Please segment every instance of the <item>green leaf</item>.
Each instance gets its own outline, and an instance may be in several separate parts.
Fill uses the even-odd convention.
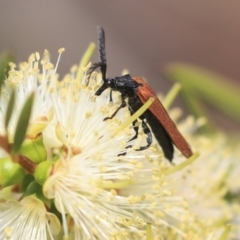
[[[50,212],[56,215],[61,222],[62,219],[62,214],[59,212],[54,203],[54,201],[51,202]],[[59,240],[62,239],[62,235],[60,239],[59,237]]]
[[[231,225],[229,224],[227,225],[226,225],[224,230],[221,236],[220,236],[219,240],[227,240],[229,236],[229,233],[231,229]]]
[[[234,85],[232,81],[217,74],[199,67],[193,65],[181,63],[172,63],[167,68],[167,74],[170,79],[175,82],[179,82],[182,84],[182,88],[186,90],[186,94],[191,95],[197,101],[203,101],[209,103],[233,119],[240,123],[240,88]]]
[[[174,85],[167,94],[164,98],[162,102],[163,105],[166,110],[168,110],[171,106],[174,101],[179,93],[181,89],[181,84],[177,83],[174,84]]]
[[[0,90],[2,86],[2,85],[8,74],[9,66],[9,62],[12,62],[14,59],[13,55],[9,52],[5,52],[0,55]],[[1,94],[1,90],[0,92]]]
[[[78,69],[76,77],[77,80],[80,81],[82,80],[82,72],[81,67],[86,67],[88,63],[89,63],[92,56],[96,48],[96,45],[94,43],[90,43],[84,54],[79,63]]]
[[[34,179],[33,175],[29,174],[26,174],[23,178],[19,187],[20,192],[25,192],[29,184],[34,181]]]
[[[151,224],[149,223],[147,223],[146,229],[147,237],[146,235],[146,240],[152,240],[153,239],[152,236],[152,231]]]
[[[210,117],[208,113],[205,109],[202,103],[196,98],[194,94],[189,94],[190,90],[189,87],[185,86],[183,90],[181,91],[183,98],[184,101],[186,105],[193,115],[197,118],[199,118],[203,116],[207,119],[207,124],[206,124],[199,129],[199,131],[201,131],[209,133],[213,133],[218,130],[217,129]]]
[[[30,117],[31,113],[31,111],[34,99],[34,93],[32,93],[28,98],[25,103],[23,107],[20,115],[18,121],[14,137],[14,141],[12,147],[12,153],[17,153],[19,150],[24,140],[27,130]]]
[[[47,199],[43,194],[42,190],[42,186],[39,185],[36,181],[32,181],[27,187],[22,197],[23,198],[29,196],[34,195],[39,199],[49,208],[50,208],[51,204],[51,200]]]
[[[11,118],[14,106],[15,100],[15,89],[12,89],[11,95],[8,103],[7,112],[5,118],[5,129],[7,130],[8,125]]]

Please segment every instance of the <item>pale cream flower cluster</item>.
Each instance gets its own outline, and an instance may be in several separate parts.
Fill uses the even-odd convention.
[[[229,229],[226,224],[232,220],[237,207],[229,204],[224,197],[227,191],[226,176],[228,175],[233,162],[231,152],[225,153],[225,140],[220,137],[210,138],[194,135],[195,131],[201,123],[190,118],[179,123],[180,129],[194,149],[202,154],[196,161],[195,156],[187,160],[176,151],[173,166],[166,160],[156,142],[146,151],[133,151],[145,142],[146,136],[140,131],[137,141],[128,142],[134,134],[128,109],[124,107],[112,120],[102,121],[106,116],[110,116],[120,104],[119,94],[114,92],[113,103],[109,103],[109,91],[105,91],[101,96],[96,97],[95,93],[101,83],[97,75],[87,76],[87,68],[81,70],[81,79],[77,78],[78,67],[74,66],[68,74],[59,82],[56,71],[60,57],[55,67],[50,61],[49,53],[45,51],[42,60],[38,53],[32,54],[27,62],[20,65],[18,71],[13,63],[1,95],[0,134],[8,134],[10,142],[15,131],[20,110],[29,94],[35,92],[35,97],[25,142],[42,136],[42,143],[36,147],[37,155],[45,156],[34,162],[40,166],[46,165],[51,167],[39,173],[46,177],[39,182],[39,174],[26,174],[20,183],[3,188],[0,194],[0,239],[7,239],[94,239],[98,240],[113,239],[198,239],[225,240]],[[12,87],[15,87],[16,95],[14,112],[7,130],[4,121]],[[171,116],[176,120],[176,112],[172,111]],[[2,159],[9,154],[2,152]],[[27,157],[32,161],[30,153]],[[60,56],[64,49],[59,50]],[[126,148],[131,144],[133,148]],[[43,147],[45,154],[41,153]]]

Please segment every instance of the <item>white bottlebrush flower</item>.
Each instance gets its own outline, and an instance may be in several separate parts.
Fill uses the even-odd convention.
[[[30,121],[30,125],[28,129],[28,134],[31,137],[35,137],[35,135],[42,131],[46,126],[51,117],[51,107],[49,104],[48,98],[49,92],[45,90],[49,87],[49,83],[57,80],[56,70],[58,63],[58,61],[55,69],[53,64],[50,63],[50,59],[49,54],[47,50],[45,50],[42,60],[40,60],[40,55],[37,53],[30,55],[28,62],[21,63],[19,66],[19,70],[16,69],[16,65],[12,63],[10,65],[11,69],[10,69],[8,78],[4,83],[4,88],[2,89],[0,110],[2,114],[0,116],[0,132],[4,133],[4,122],[7,106],[12,90],[14,89],[16,93],[15,102],[15,107],[7,130],[10,137],[14,134],[19,115],[24,104],[27,98],[33,91],[36,95],[32,110]],[[63,49],[59,49],[60,53],[64,51]],[[42,66],[42,71],[40,71],[40,65]],[[60,57],[61,53],[58,60],[59,62]]]
[[[169,175],[169,183],[175,188],[174,193],[182,196],[188,202],[190,211],[195,216],[196,222],[200,223],[197,227],[193,225],[192,226],[188,226],[191,231],[202,233],[207,229],[215,228],[223,226],[227,223],[233,223],[234,217],[238,208],[231,205],[225,197],[229,190],[226,183],[236,157],[235,152],[230,150],[228,143],[228,138],[222,134],[218,134],[211,136],[206,136],[194,133],[203,122],[203,120],[196,121],[191,117],[190,117],[178,124],[181,131],[185,133],[192,147],[200,152],[200,156],[193,162],[180,171],[175,172],[174,176]],[[182,158],[177,156],[174,160],[176,166],[183,162]],[[172,111],[172,117],[179,115],[178,111]]]
[[[87,80],[86,71],[84,75],[82,82],[76,81],[74,71],[72,74],[67,76],[59,83],[55,83],[51,84],[50,95],[49,95],[54,113],[53,119],[46,130],[44,131],[44,135],[49,141],[47,141],[46,145],[51,145],[50,141],[53,137],[54,133],[58,140],[67,147],[70,147],[74,154],[79,153],[84,150],[87,151],[92,149],[94,142],[98,142],[101,137],[101,142],[107,145],[108,143],[103,139],[109,139],[109,135],[111,135],[118,126],[116,122],[111,124],[103,120],[106,116],[106,112],[110,110],[108,106],[109,102],[109,91],[106,91],[101,98],[95,98],[95,92],[98,86],[96,80],[91,81],[87,86],[86,84]],[[123,135],[122,142],[127,142],[128,138]],[[117,144],[115,147],[121,147],[121,144]],[[126,114],[127,111],[122,110]]]
[[[127,157],[120,159],[114,156],[104,154],[104,149],[97,149],[95,152],[93,148],[91,153],[82,153],[70,159],[59,162],[51,172],[52,176],[45,182],[43,190],[45,196],[54,200],[58,209],[63,215],[63,224],[66,236],[68,236],[67,228],[74,229],[74,232],[79,231],[77,235],[82,238],[99,239],[107,239],[114,236],[129,236],[134,233],[140,240],[140,237],[146,238],[145,228],[147,222],[151,222],[155,233],[161,225],[161,229],[168,228],[175,228],[175,226],[167,221],[168,217],[176,222],[181,221],[188,213],[184,207],[185,203],[181,197],[172,195],[163,176],[154,173],[153,166],[149,167],[149,163],[145,163],[136,155],[135,159]],[[65,217],[66,212],[73,220],[68,223]],[[184,234],[176,228],[177,233]],[[103,156],[99,160],[99,152]],[[108,150],[111,152],[116,153],[112,150]]]
[[[19,202],[12,200],[5,201],[0,203],[0,239],[15,239],[13,240],[22,239],[41,240],[54,239],[52,235],[57,235],[60,230],[60,222],[54,214],[47,212],[45,206],[40,200],[32,196],[30,196],[25,198]]]
[[[162,154],[152,147],[142,153],[128,148],[128,155],[119,155],[127,150],[128,142],[134,133],[129,121],[130,127],[122,128],[124,120],[130,117],[127,108],[121,109],[113,120],[102,121],[106,116],[110,116],[120,103],[109,104],[109,91],[107,90],[99,97],[95,98],[94,95],[99,86],[98,81],[92,77],[86,87],[87,78],[84,72],[82,82],[76,82],[74,75],[68,76],[59,84],[52,85],[51,94],[52,105],[55,116],[49,125],[55,126],[56,136],[67,149],[65,153],[59,152],[60,160],[56,163],[51,171],[51,175],[44,184],[43,191],[46,197],[54,200],[58,209],[62,214],[65,237],[74,235],[76,240],[88,238],[93,239],[108,239],[112,237],[122,237],[126,239],[133,234],[139,238],[146,238],[145,224],[149,221],[153,224],[154,232],[158,231],[156,225],[160,225],[164,228],[173,227],[165,220],[169,217],[179,221],[186,214],[185,203],[180,197],[171,195],[163,176],[155,173],[155,167],[161,163]],[[137,146],[145,141],[139,141],[130,143]],[[140,133],[139,137],[144,139],[144,135]],[[117,94],[113,99],[118,99]],[[47,127],[44,132],[48,131]]]
[[[154,232],[157,233],[158,225],[164,228],[175,227],[167,222],[167,218],[172,218],[179,222],[182,216],[186,214],[185,204],[180,197],[171,195],[171,191],[164,180],[164,176],[155,172],[155,167],[163,161],[161,152],[157,151],[153,146],[144,152],[134,151],[139,145],[146,144],[144,135],[140,130],[138,139],[128,142],[134,134],[127,108],[121,109],[114,119],[104,121],[103,119],[111,115],[120,103],[118,93],[113,95],[114,103],[109,103],[109,91],[107,90],[99,97],[93,96],[101,83],[93,76],[88,80],[85,70],[81,81],[76,80],[76,72],[73,68],[70,74],[61,81],[57,81],[56,69],[49,61],[49,53],[45,52],[42,62],[42,74],[38,67],[40,60],[38,54],[32,55],[28,63],[22,64],[19,71],[12,69],[3,89],[5,102],[0,110],[5,113],[10,93],[10,86],[14,85],[16,89],[15,111],[8,129],[8,133],[13,134],[21,107],[29,94],[34,90],[35,98],[30,124],[37,128],[43,134],[44,146],[48,151],[48,162],[53,162],[54,166],[42,189],[45,196],[54,200],[57,208],[62,213],[63,231],[65,237],[100,239],[107,239],[111,237],[121,237],[126,239],[132,236],[146,238],[145,226],[149,220],[152,224]],[[0,123],[4,126],[4,113]],[[37,125],[45,122],[41,129]],[[0,233],[4,234],[5,226]],[[130,144],[133,148],[125,148]],[[13,228],[12,234],[17,234]]]
[[[66,239],[150,239],[147,235],[146,226],[151,225],[153,236],[157,239],[170,239],[172,232],[177,239],[191,239],[193,229],[203,229],[202,222],[195,216],[204,217],[193,211],[192,206],[196,199],[190,194],[195,192],[190,174],[188,184],[182,179],[189,170],[175,171],[170,176],[168,172],[177,168],[164,159],[162,152],[155,141],[146,151],[133,151],[146,143],[146,137],[141,130],[137,139],[129,142],[134,133],[127,107],[120,110],[114,118],[104,122],[104,118],[109,117],[121,103],[118,92],[113,93],[113,103],[109,103],[109,90],[104,91],[100,96],[96,97],[95,93],[101,84],[95,73],[89,80],[86,74],[87,69],[83,70],[81,80],[77,79],[76,67],[61,82],[57,80],[56,68],[49,62],[49,55],[46,51],[41,62],[38,54],[32,55],[28,63],[22,64],[19,71],[12,69],[3,89],[0,124],[1,134],[4,130],[4,119],[10,92],[10,86],[14,84],[16,91],[15,111],[8,128],[8,133],[13,135],[21,107],[30,93],[35,91],[35,99],[30,120],[30,126],[26,138],[30,138],[42,133],[44,150],[47,150],[47,159],[42,159],[40,164],[36,163],[35,179],[42,187],[43,193],[57,209],[61,214],[59,218],[62,222],[61,231],[58,237]],[[55,221],[50,208],[48,213],[43,203],[35,198],[28,197],[19,202],[3,200],[0,204],[0,219],[4,224],[0,230],[1,237],[9,233],[15,239],[21,236],[25,239],[55,239],[53,234],[57,233],[58,227],[57,220],[55,230],[51,227],[51,223]],[[188,131],[188,141],[197,150],[199,142],[194,143],[195,139]],[[173,163],[177,165],[185,160],[177,151]],[[221,172],[214,172],[214,181],[211,186],[215,185],[222,176]],[[14,217],[22,211],[22,224],[17,224]],[[39,169],[46,164],[49,168],[39,176]],[[208,230],[200,236],[204,239],[212,231]],[[188,124],[190,130],[196,128],[195,124]],[[208,190],[201,194],[208,197]],[[42,73],[38,67],[42,63]],[[23,235],[18,235],[21,227]],[[188,200],[190,204],[190,213],[188,209]],[[36,220],[39,225],[32,225]],[[207,208],[201,204],[200,209]],[[222,198],[219,194],[215,198]],[[179,180],[178,184],[173,180]],[[180,190],[184,185],[184,191]],[[204,192],[204,187],[200,185]]]
[[[240,189],[240,182],[238,181],[240,168],[239,169],[240,163],[240,145],[238,141],[236,145],[233,141],[232,144],[232,146],[230,145],[228,149],[228,152],[232,159],[231,160],[231,164],[232,162],[231,168],[229,172],[228,177],[226,180],[226,184],[230,194],[235,195],[239,195]],[[229,143],[231,144],[231,142]],[[233,140],[234,142],[234,139]]]

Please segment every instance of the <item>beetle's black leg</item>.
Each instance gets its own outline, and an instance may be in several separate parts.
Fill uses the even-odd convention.
[[[146,138],[147,144],[146,146],[142,146],[138,149],[135,149],[135,151],[141,151],[146,149],[149,148],[150,144],[151,146],[152,140],[152,135],[151,131],[147,125],[144,121],[143,119],[142,121],[142,125],[143,131],[147,136],[147,140]]]
[[[129,142],[136,139],[138,136],[139,125],[137,124],[137,120],[134,120],[132,123],[134,131],[135,131],[135,135],[127,142]],[[118,156],[122,156],[126,155],[127,152],[123,152],[125,153],[118,154]],[[125,149],[130,148],[132,148],[132,145],[128,145]]]
[[[145,123],[143,119],[142,121],[142,125],[143,131],[147,136],[147,140],[146,138],[147,144],[146,146],[142,146],[138,149],[133,149],[136,151],[142,151],[146,149],[151,145],[152,141],[152,134],[149,128],[146,123]],[[136,119],[133,123],[135,134],[128,142],[129,142],[137,138],[138,136],[138,132],[139,128],[138,124],[136,127],[135,125],[137,121]],[[125,153],[118,154],[118,156],[122,156],[126,155],[127,152],[123,152]],[[128,148],[132,148],[132,145],[128,145],[126,148],[126,149]]]
[[[122,94],[121,96],[122,100],[122,103],[121,104],[110,117],[107,117],[102,120],[105,121],[109,119],[112,119],[114,116],[115,118],[115,116],[121,108],[127,107],[125,106],[127,105],[125,99],[126,98],[125,95]]]
[[[87,75],[88,73],[88,78],[87,76],[88,82],[90,78],[92,73],[98,68],[100,67],[100,69],[102,73],[102,78],[104,82],[106,78],[106,67],[107,67],[105,63],[99,62],[98,63],[94,63],[89,69]]]
[[[137,119],[135,119],[132,123],[134,131],[135,131],[135,135],[127,142],[129,142],[133,140],[137,139],[138,135],[139,127]],[[128,105],[129,110],[131,115],[135,114],[134,113],[134,111],[131,106],[132,105]],[[129,146],[126,147],[128,148],[133,147],[131,146],[133,145],[129,145]]]
[[[152,141],[152,136],[151,132],[149,128],[143,119],[142,120],[142,125],[143,131],[147,136],[147,144],[146,146],[142,146],[138,149],[135,149],[135,151],[141,151],[147,149],[151,145]],[[132,123],[135,134],[128,142],[130,142],[136,139],[137,139],[138,136],[139,126],[136,119]],[[132,116],[134,113],[133,108],[132,110],[131,106],[128,106],[130,112]],[[123,152],[125,153],[118,154],[118,156],[122,156],[126,155],[127,152]],[[129,145],[125,148],[132,148],[132,145]]]
[[[148,126],[144,121],[143,119],[142,121],[142,125],[143,131],[147,136],[147,140],[146,138],[147,144],[146,146],[142,146],[138,149],[135,149],[135,151],[141,151],[147,149],[151,145],[152,141],[152,135],[151,131]],[[133,123],[135,134],[128,142],[132,141],[133,140],[137,139],[138,135],[139,126],[137,125],[136,127],[135,124],[136,124],[135,121],[138,122],[135,120]],[[131,145],[130,145],[125,148],[130,148],[133,146]]]
[[[111,88],[110,93],[110,102],[112,102],[113,101],[112,96],[112,92],[113,90]]]
[[[144,150],[146,149],[151,145],[152,141],[152,135],[151,131],[148,126],[145,122],[143,118],[141,118],[141,115],[140,117],[142,120],[142,125],[143,131],[147,136],[147,145],[139,148],[139,149],[135,150],[138,151]],[[129,142],[137,138],[138,137],[138,133],[139,127],[137,124],[136,126],[137,120],[136,120],[132,123],[134,127],[135,135],[127,142]],[[129,110],[132,116],[134,114],[134,110],[132,109],[130,105],[129,106]],[[132,147],[130,144],[127,148]]]
[[[136,120],[135,119],[132,123],[134,131],[135,131],[135,134],[128,142],[132,141],[136,139],[137,139],[138,135],[139,125],[138,126],[138,121]],[[131,147],[133,146],[128,146],[128,148]]]
[[[123,109],[126,105],[126,102],[124,101],[125,102],[121,104],[110,117],[107,117],[102,120],[104,121],[114,118],[112,117],[116,117],[115,116],[122,107]]]

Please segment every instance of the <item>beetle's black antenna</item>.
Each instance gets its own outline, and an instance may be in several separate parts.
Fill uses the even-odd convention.
[[[99,56],[101,63],[100,69],[101,69],[102,74],[102,78],[105,82],[106,77],[106,73],[107,65],[106,56],[105,39],[105,33],[103,28],[99,27],[98,28],[98,42],[99,52]]]
[[[105,83],[106,78],[106,74],[107,66],[106,57],[105,40],[105,33],[103,28],[102,27],[98,27],[98,46],[100,62],[93,64],[91,68],[89,70],[89,77],[93,71],[99,67],[100,67],[101,72],[102,74],[102,78]]]

